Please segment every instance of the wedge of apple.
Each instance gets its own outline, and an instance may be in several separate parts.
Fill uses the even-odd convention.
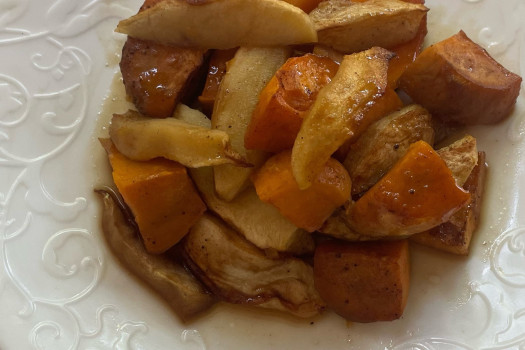
[[[388,63],[393,54],[385,49],[376,47],[356,54],[345,56],[337,73],[329,84],[320,91],[316,100],[312,107],[305,117],[295,141],[292,152],[292,167],[294,176],[300,188],[304,189],[310,186],[313,180],[334,152],[346,141],[362,134],[367,127],[375,121],[372,115],[366,113],[386,91]]]
[[[226,201],[218,197],[214,187],[213,172],[210,166],[189,170],[190,174],[208,209],[220,217],[233,228],[256,246],[268,252],[275,251],[300,255],[313,252],[315,246],[312,235],[296,226],[287,219],[273,206],[260,200],[253,186],[246,189],[231,201]]]
[[[211,120],[208,118],[201,112],[199,110],[193,109],[181,103],[176,106],[172,117],[179,120],[183,122],[202,127],[207,129],[211,129]]]
[[[222,198],[229,201],[236,197],[246,186],[254,169],[261,165],[267,157],[265,152],[254,150],[246,150],[244,146],[245,133],[259,99],[259,95],[278,69],[287,59],[291,53],[291,49],[284,47],[271,47],[267,48],[251,47],[240,47],[233,59],[227,63],[227,71],[221,83],[216,99],[211,119],[213,128],[223,131],[229,135],[233,150],[245,158],[254,167],[250,168],[244,168],[229,164],[218,166],[214,168],[214,177],[217,194]]]
[[[318,34],[319,43],[333,48],[344,53],[351,53],[361,51],[376,46],[390,48],[408,41],[415,37],[422,19],[428,9],[424,5],[410,3],[400,0],[371,0],[363,2],[353,2],[345,0],[329,0],[323,2],[314,10],[310,13],[310,17],[313,21]]]
[[[115,31],[140,39],[151,40],[183,47],[194,47],[220,49],[224,49],[242,46],[267,46],[286,45],[317,42],[317,33],[311,20],[307,14],[299,8],[280,0],[214,0],[194,1],[164,0],[151,7],[119,23]]]
[[[130,110],[124,115],[114,114],[109,131],[111,139],[119,151],[127,157],[134,160],[144,161],[159,157],[163,157],[180,163],[188,167],[197,167],[224,164],[235,164],[243,166],[248,166],[243,157],[231,149],[229,135],[222,131],[210,129],[202,126],[191,124],[175,118],[155,119],[142,116],[138,112]],[[192,113],[188,107],[186,110],[178,108],[178,114]]]

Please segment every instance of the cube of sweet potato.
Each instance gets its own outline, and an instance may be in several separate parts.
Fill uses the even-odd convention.
[[[120,66],[126,91],[139,111],[145,115],[158,118],[165,118],[171,116],[177,104],[186,90],[192,77],[203,63],[206,49],[180,48],[149,41],[128,37],[122,51]]]
[[[162,158],[158,158],[147,161],[135,161],[127,158],[119,152],[109,139],[100,139],[101,143],[106,150],[113,170],[113,178],[116,185],[125,202],[130,208],[134,216],[147,251],[156,254],[163,253],[183,238],[204,212],[206,208],[187,173],[186,168],[179,163]]]
[[[408,298],[410,269],[409,264],[409,246],[406,240],[390,241],[350,243],[339,241],[330,241],[324,242],[317,246],[314,257],[314,283],[322,299],[338,314],[350,321],[361,322],[389,321],[401,317]]]
[[[349,175],[341,163],[331,157],[316,175],[312,185],[306,189],[301,190],[293,176],[291,162],[291,149],[273,156],[251,177],[259,198],[264,202],[271,204],[277,208],[281,214],[297,226],[311,232],[317,230],[336,208],[340,207],[350,198],[351,182]]]
[[[402,237],[425,231],[449,220],[453,214],[468,203],[471,196],[457,185],[451,171],[439,155],[425,141],[417,141],[410,146],[404,156],[371,188],[361,197],[347,208],[347,217],[349,226],[360,234],[372,237]]]
[[[468,125],[497,123],[507,117],[515,104],[521,85],[521,77],[507,70],[497,62],[482,48],[470,40],[464,32],[459,33],[424,50],[418,57],[405,71],[400,79],[400,87],[416,102],[428,109],[432,115],[447,123]]]

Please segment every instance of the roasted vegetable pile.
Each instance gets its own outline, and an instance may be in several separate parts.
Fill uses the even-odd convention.
[[[284,311],[300,317],[312,317],[328,307],[349,321],[369,322],[399,319],[409,298],[410,242],[416,242],[455,254],[466,255],[479,218],[486,167],[485,153],[478,150],[475,137],[462,133],[463,126],[497,123],[509,116],[519,93],[521,78],[505,69],[462,31],[421,51],[427,30],[424,0],[283,0],[147,0],[136,15],[119,23],[117,31],[128,35],[120,64],[125,90],[137,109],[112,116],[108,139],[101,139],[112,167],[117,193],[101,189],[104,204],[103,229],[110,248],[128,268],[164,297],[183,320],[188,320],[220,300]]]

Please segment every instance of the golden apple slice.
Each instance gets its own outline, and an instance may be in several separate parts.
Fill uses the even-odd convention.
[[[174,118],[193,125],[200,126],[207,129],[211,129],[211,120],[204,114],[198,110],[190,108],[186,105],[182,104],[178,104],[175,108],[174,112],[172,116]]]
[[[388,62],[393,54],[385,49],[375,47],[369,50],[351,55],[345,56],[337,73],[329,84],[320,91],[314,104],[304,119],[294,144],[292,154],[292,165],[294,176],[301,189],[307,188],[333,153],[347,140],[358,137],[375,119],[369,113],[368,118],[366,113],[385,92],[387,84],[387,78]]]
[[[231,163],[247,166],[242,157],[231,149],[228,135],[224,132],[219,130],[213,130],[197,125],[193,125],[175,118],[154,119],[141,116],[138,112],[129,110],[125,115],[114,114],[111,123],[109,132],[111,139],[119,151],[127,157],[134,160],[146,160],[161,157],[176,161],[188,167],[197,167]]]
[[[320,44],[326,45],[345,53],[358,52],[376,46],[391,48],[408,41],[415,37],[422,19],[428,9],[420,4],[414,4],[399,0],[372,0],[356,3],[346,0],[329,0],[323,2],[314,10],[310,13],[310,17],[313,21],[318,32],[318,40]]]
[[[310,18],[304,11],[284,1],[274,0],[210,0],[196,1],[164,0],[119,23],[116,31],[136,38],[156,41],[183,47],[194,47],[220,49],[226,49],[241,46],[275,46],[317,42],[317,34]]]
[[[231,200],[244,189],[253,170],[262,164],[266,158],[266,153],[254,150],[246,150],[244,146],[245,133],[259,99],[259,94],[278,69],[284,63],[291,53],[290,49],[284,47],[268,48],[250,48],[242,47],[236,53],[232,61],[228,63],[226,74],[221,83],[216,99],[212,116],[212,127],[227,133],[230,137],[232,148],[254,166],[253,168],[243,168],[228,164],[215,167],[215,184],[218,195],[225,200]]]
[[[246,189],[231,201],[225,201],[218,197],[214,189],[213,172],[208,166],[196,169],[190,169],[190,174],[202,198],[210,210],[219,216],[228,224],[256,246],[268,252],[272,251],[285,252],[301,255],[313,252],[315,246],[312,235],[296,226],[287,219],[273,206],[260,200],[253,186]]]

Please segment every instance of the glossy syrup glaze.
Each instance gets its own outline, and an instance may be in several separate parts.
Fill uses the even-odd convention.
[[[387,323],[350,325],[330,312],[311,320],[300,320],[270,312],[249,310],[222,304],[196,323],[182,325],[164,304],[124,271],[107,250],[99,233],[99,206],[92,192],[92,183],[105,181],[99,173],[108,174],[102,149],[96,146],[96,137],[101,134],[113,109],[125,108],[123,97],[110,102],[100,111],[103,98],[114,72],[119,40],[111,33],[117,18],[129,17],[141,5],[139,1],[103,2],[48,0],[36,2],[22,1],[0,1],[0,52],[4,60],[0,70],[0,265],[0,348],[5,349],[223,349],[246,348],[254,349],[285,348],[316,349],[520,349],[525,343],[525,275],[519,267],[524,265],[525,227],[521,198],[525,198],[523,158],[525,127],[525,101],[522,93],[511,119],[492,127],[476,127],[468,131],[478,138],[479,148],[487,152],[489,172],[481,223],[468,258],[458,258],[421,248],[413,249],[413,284],[405,314],[401,320]],[[520,29],[525,8],[521,0],[452,0],[448,1],[426,0],[430,11],[428,44],[456,33],[460,24],[473,40],[480,43],[507,68],[521,75],[525,72],[525,36]]]

